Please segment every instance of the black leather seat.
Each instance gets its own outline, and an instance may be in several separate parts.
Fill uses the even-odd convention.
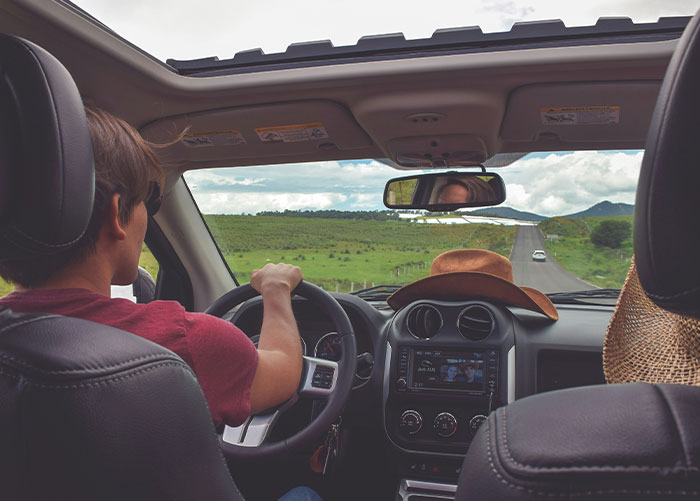
[[[458,486],[458,499],[484,500],[588,498],[603,499],[684,499],[700,497],[700,388],[678,385],[636,383],[579,388],[542,394],[520,400],[493,413],[477,434],[466,456]],[[637,192],[635,215],[635,254],[640,280],[648,296],[661,307],[696,319],[700,318],[700,234],[697,230],[697,217],[700,212],[700,61],[700,17],[698,13],[688,25],[669,66],[651,124]]]
[[[242,499],[231,478],[219,448],[213,424],[203,394],[191,369],[173,352],[129,333],[86,321],[45,314],[15,314],[5,308],[0,313],[0,499],[150,499]],[[70,75],[56,59],[33,43],[0,34],[0,250],[0,260],[30,253],[45,255],[69,247],[86,229],[93,203],[94,177],[91,144],[82,102]]]

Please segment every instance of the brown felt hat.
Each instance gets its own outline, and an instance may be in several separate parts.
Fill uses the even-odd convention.
[[[609,383],[643,382],[654,383],[672,383],[692,385],[700,385],[700,321],[662,309],[647,297],[638,278],[635,262],[633,257],[630,270],[623,286],[605,338],[603,353],[603,362],[606,379]]]
[[[388,298],[388,304],[394,309],[398,309],[418,299],[456,300],[479,299],[489,299],[535,311],[543,314],[554,320],[558,320],[558,312],[550,300],[538,290],[528,287],[519,287],[513,283],[513,275],[511,261],[496,253],[487,250],[467,249],[447,251],[436,257],[431,266],[430,276],[407,285],[398,290]]]

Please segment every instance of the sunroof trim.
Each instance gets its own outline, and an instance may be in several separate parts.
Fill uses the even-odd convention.
[[[436,30],[430,38],[407,40],[403,33],[363,36],[355,45],[335,47],[330,40],[293,43],[282,53],[265,54],[260,48],[237,52],[232,59],[220,60],[217,56],[188,60],[167,59],[167,64],[183,75],[207,76],[250,71],[250,68],[268,69],[272,66],[289,65],[301,65],[305,66],[347,62],[351,59],[404,57],[418,53],[444,51],[461,51],[480,52],[519,48],[598,43],[624,43],[634,37],[635,42],[678,38],[692,16],[661,17],[656,23],[635,23],[628,17],[602,17],[592,26],[575,27],[567,28],[562,20],[516,22],[509,32],[485,33],[477,26]]]

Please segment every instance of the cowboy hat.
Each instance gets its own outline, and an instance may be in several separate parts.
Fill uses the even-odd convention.
[[[535,311],[543,314],[554,320],[558,320],[558,313],[551,301],[541,291],[528,287],[519,287],[513,283],[513,275],[511,261],[496,253],[487,250],[462,249],[445,252],[436,257],[431,266],[430,276],[402,287],[389,297],[387,303],[396,310],[416,300],[426,298],[444,300],[489,299]]]
[[[629,272],[621,291],[619,298],[605,337],[603,353],[603,363],[606,380],[610,383],[638,382],[700,385],[700,321],[662,309],[647,297],[639,281],[635,262],[633,257]]]

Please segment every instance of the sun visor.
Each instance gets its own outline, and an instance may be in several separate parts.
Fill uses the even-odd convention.
[[[359,126],[347,109],[331,101],[314,100],[278,104],[221,109],[161,119],[146,126],[139,132],[149,141],[161,144],[173,143],[157,152],[162,161],[183,164],[192,167],[250,165],[323,159],[340,151],[359,150],[373,147],[373,142]]]
[[[531,143],[538,146],[528,146],[527,150],[553,149],[561,143],[572,143],[571,148],[583,148],[594,147],[599,150],[604,142],[608,148],[643,147],[655,102],[660,88],[660,81],[574,83],[531,85],[518,88],[510,95],[500,137],[506,141]]]

